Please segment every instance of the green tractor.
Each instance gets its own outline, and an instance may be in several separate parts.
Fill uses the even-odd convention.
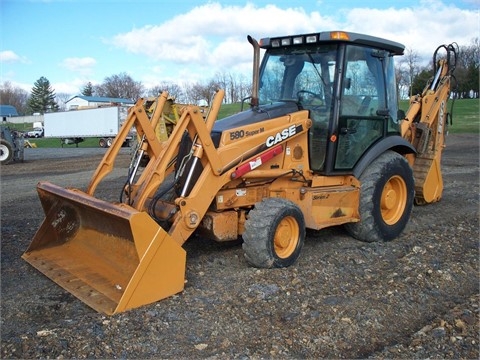
[[[23,136],[15,130],[13,130],[6,126],[2,125],[0,128],[0,164],[5,165],[10,163],[13,161],[18,161],[23,162],[24,158],[24,140]]]

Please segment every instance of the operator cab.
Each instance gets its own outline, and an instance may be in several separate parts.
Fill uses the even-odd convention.
[[[262,39],[259,44],[261,48],[266,50],[260,69],[258,100],[260,108],[280,103],[296,103],[299,109],[307,109],[313,122],[309,137],[310,168],[317,173],[350,172],[372,146],[384,138],[400,134],[393,55],[402,55],[404,49],[403,45],[386,40],[360,34],[340,32],[321,33]]]

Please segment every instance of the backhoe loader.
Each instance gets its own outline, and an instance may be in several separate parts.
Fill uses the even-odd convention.
[[[95,310],[109,315],[145,305],[181,292],[185,283],[186,253],[182,246],[194,233],[221,242],[242,239],[246,262],[257,268],[287,267],[298,259],[307,230],[343,225],[353,237],[365,242],[388,241],[399,236],[407,224],[414,204],[427,204],[441,200],[443,187],[440,163],[449,116],[447,106],[456,58],[455,45],[442,45],[434,54],[435,74],[422,93],[411,98],[408,112],[399,112],[393,58],[404,53],[404,46],[396,42],[357,33],[334,31],[291,36],[265,38],[259,41],[247,36],[253,48],[253,84],[248,109],[216,122],[225,91],[218,90],[206,117],[197,106],[186,106],[167,140],[159,141],[154,131],[169,94],[161,93],[152,116],[146,113],[143,98],[133,106],[124,125],[94,173],[86,190],[63,188],[48,182],[39,182],[37,189],[45,214],[44,220],[23,256],[25,260]],[[131,127],[135,127],[141,139],[118,202],[105,201],[95,196],[97,186],[113,168],[117,154]],[[137,164],[145,153],[149,162],[140,171]],[[266,51],[260,64],[260,49]]]

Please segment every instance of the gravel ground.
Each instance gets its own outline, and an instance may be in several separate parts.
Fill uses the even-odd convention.
[[[1,358],[250,358],[383,358],[479,359],[479,135],[449,135],[443,159],[445,187],[442,202],[415,208],[409,225],[399,238],[389,243],[361,243],[348,236],[342,227],[307,232],[307,240],[300,258],[292,268],[270,270],[250,268],[246,263],[240,244],[222,245],[195,236],[184,245],[187,252],[187,283],[182,293],[159,302],[110,317],[95,312],[26,263],[20,258],[45,216],[34,188],[38,180],[47,180],[61,186],[72,186],[84,189],[105,150],[80,148],[48,149],[26,149],[26,162],[1,167]],[[125,176],[129,149],[123,149],[118,162],[120,169],[109,176],[97,191],[106,196]]]

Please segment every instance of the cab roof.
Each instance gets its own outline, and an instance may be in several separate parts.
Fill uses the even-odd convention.
[[[315,33],[294,35],[275,37],[264,38],[260,40],[259,45],[263,49],[315,44],[333,42],[345,42],[363,45],[379,49],[387,50],[395,55],[403,55],[405,47],[403,44],[389,40],[364,34],[342,31],[327,31]]]

